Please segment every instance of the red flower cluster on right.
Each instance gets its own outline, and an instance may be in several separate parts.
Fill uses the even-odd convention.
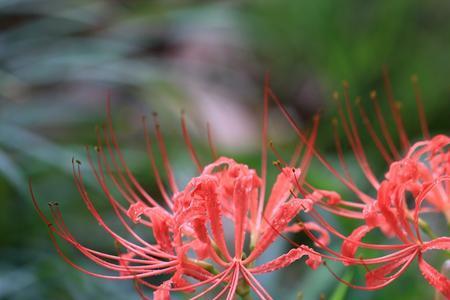
[[[329,260],[338,261],[346,265],[362,265],[366,271],[366,285],[355,285],[340,278],[325,264],[336,278],[354,288],[365,290],[375,290],[387,286],[400,276],[417,257],[419,268],[424,278],[447,299],[450,299],[450,280],[424,260],[424,254],[430,250],[441,250],[447,254],[450,249],[450,236],[435,236],[426,219],[435,219],[435,213],[444,215],[446,223],[450,223],[450,137],[442,134],[431,137],[428,130],[416,77],[412,78],[420,124],[423,134],[423,140],[411,144],[406,132],[400,113],[400,107],[394,98],[388,75],[385,69],[384,80],[386,95],[397,133],[395,137],[390,130],[375,91],[370,94],[378,126],[373,123],[357,98],[356,104],[367,134],[374,143],[388,167],[383,180],[378,180],[365,152],[361,133],[350,102],[348,83],[344,83],[344,100],[342,105],[337,92],[334,97],[338,104],[339,119],[348,143],[354,154],[352,158],[356,161],[373,190],[368,193],[361,187],[361,178],[354,176],[345,156],[337,128],[338,120],[333,121],[335,132],[337,153],[341,171],[336,168],[314,147],[313,151],[315,156],[330,173],[334,176],[354,195],[356,200],[348,200],[335,191],[319,189],[305,180],[297,187],[305,198],[313,199],[314,205],[307,213],[320,225],[342,241],[341,251],[337,251],[320,242],[313,233],[305,230],[321,251],[322,257]],[[322,213],[327,212],[343,218],[361,220],[360,224],[348,235],[343,234],[330,224]],[[297,134],[302,143],[308,144],[307,135],[296,124],[277,96],[271,90],[270,95],[280,108]],[[382,234],[394,242],[390,244],[369,243],[362,241],[370,234]],[[375,251],[379,256],[367,255]],[[396,146],[395,139],[399,140],[400,147]]]

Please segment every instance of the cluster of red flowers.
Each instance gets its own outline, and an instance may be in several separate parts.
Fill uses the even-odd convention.
[[[281,269],[306,256],[306,264],[313,269],[325,265],[337,279],[355,288],[373,290],[387,286],[402,274],[416,258],[424,278],[441,294],[450,299],[450,280],[425,261],[423,256],[429,250],[450,250],[450,237],[436,237],[423,216],[439,212],[450,222],[450,137],[443,135],[429,136],[417,83],[413,81],[424,139],[411,145],[405,130],[398,106],[394,99],[388,79],[385,74],[387,98],[396,127],[401,149],[397,148],[374,91],[371,95],[381,135],[377,135],[377,129],[357,100],[358,109],[367,132],[379,150],[388,167],[383,180],[378,180],[369,164],[350,103],[348,85],[344,85],[344,103],[340,104],[339,95],[335,94],[339,109],[340,122],[355,159],[374,192],[368,192],[359,187],[346,161],[335,120],[336,150],[341,171],[334,167],[314,145],[320,120],[316,117],[308,134],[299,128],[266,82],[264,90],[264,111],[262,137],[262,165],[260,177],[255,170],[226,157],[218,157],[210,140],[214,161],[203,167],[193,146],[183,117],[182,122],[183,137],[199,173],[182,190],[177,186],[167,153],[164,139],[155,116],[156,143],[145,133],[148,156],[163,202],[155,199],[145,191],[126,164],[113,129],[108,107],[108,124],[98,131],[98,141],[94,158],[88,148],[88,160],[94,175],[122,225],[128,234],[124,237],[106,223],[95,206],[85,186],[78,161],[73,161],[73,171],[76,185],[87,207],[100,225],[118,244],[114,254],[100,252],[82,245],[70,232],[66,226],[57,205],[51,204],[52,222],[41,212],[32,192],[33,201],[41,217],[48,225],[51,238],[60,255],[75,268],[93,276],[109,279],[134,280],[136,289],[142,299],[146,299],[142,285],[154,290],[154,299],[169,299],[172,292],[189,293],[193,298],[233,299],[237,296],[250,300],[253,294],[262,299],[273,299],[254,275]],[[297,134],[301,143],[288,163],[281,158],[274,164],[280,172],[269,194],[266,190],[268,106],[271,99],[277,104]],[[307,181],[306,176],[312,159],[317,159],[354,196],[347,200],[338,192],[316,187]],[[362,265],[366,271],[366,285],[356,286],[339,278],[327,264],[327,260],[336,261],[346,265]],[[61,251],[58,237],[71,244],[94,263],[111,271],[111,275],[94,273],[74,263]],[[258,260],[278,238],[284,238],[292,245],[291,249],[270,261],[260,264]],[[361,223],[349,234],[343,234],[326,220],[325,212]],[[286,234],[303,231],[315,244],[311,247],[293,242]],[[365,237],[371,234],[385,235],[393,243],[385,244],[362,242]],[[145,239],[135,230],[131,222],[148,228],[152,235],[151,241]],[[158,170],[153,146],[159,149],[165,175]],[[329,245],[331,239],[337,237],[342,243],[340,251]],[[381,255],[367,257],[363,249],[374,250]],[[167,187],[163,182],[163,176],[168,179]]]
[[[412,78],[421,127],[424,139],[413,144],[409,140],[400,115],[399,103],[395,102],[388,76],[385,70],[384,80],[387,99],[396,127],[401,149],[396,146],[384,116],[381,111],[375,91],[371,93],[376,117],[382,134],[379,136],[358,99],[356,103],[367,132],[385,161],[387,168],[384,178],[381,182],[376,178],[365,153],[348,94],[348,84],[344,83],[344,104],[341,105],[338,94],[333,95],[338,103],[338,111],[344,132],[355,159],[374,192],[368,193],[359,188],[352,177],[342,151],[342,145],[335,130],[336,146],[342,174],[336,169],[316,150],[315,155],[322,163],[354,196],[350,202],[336,192],[317,189],[305,182],[302,192],[306,198],[313,199],[315,205],[309,213],[327,231],[343,241],[340,253],[318,242],[313,234],[308,233],[309,237],[316,242],[323,251],[322,257],[341,262],[345,265],[362,265],[366,270],[366,286],[356,286],[341,279],[330,270],[336,278],[352,287],[365,290],[373,290],[385,287],[401,275],[416,258],[421,272],[426,280],[446,298],[450,298],[450,280],[425,261],[423,257],[424,253],[430,250],[450,250],[450,236],[436,237],[428,224],[423,217],[428,214],[442,213],[449,222],[450,201],[450,137],[445,135],[430,137],[417,83],[417,78]],[[322,217],[315,207],[319,207],[335,215],[350,219],[361,220],[363,224],[356,228],[347,236],[339,232]],[[390,244],[374,244],[362,242],[363,237],[374,231],[394,242]],[[301,140],[307,142],[305,135],[296,125],[275,94],[270,94],[288,119]],[[377,257],[355,256],[359,248],[371,249],[384,254]],[[427,240],[423,239],[422,232],[427,235]],[[333,121],[336,130],[337,120]],[[370,270],[369,265],[377,266]]]

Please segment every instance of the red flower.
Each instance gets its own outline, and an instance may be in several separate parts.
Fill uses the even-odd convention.
[[[400,250],[386,245],[386,249],[392,252],[390,256],[376,261],[383,265],[369,272],[366,277],[368,287],[384,286],[392,281],[401,274],[416,256],[419,262],[419,267],[426,280],[439,291],[448,298],[450,297],[450,281],[425,261],[422,254],[431,249],[440,250],[450,250],[450,237],[435,237],[421,217],[422,214],[433,212],[443,213],[447,218],[450,201],[450,137],[439,135],[429,140],[415,143],[407,154],[402,160],[392,163],[388,172],[378,191],[377,212],[380,216],[377,220],[388,225],[394,233],[395,238],[406,248]],[[356,229],[343,244],[342,254],[346,256],[353,257],[359,246],[359,241],[377,225],[375,222],[370,225],[364,225]],[[414,199],[414,208],[410,209],[407,205],[407,197],[409,193]],[[425,230],[431,240],[423,241],[421,229]],[[396,270],[398,270],[397,274],[387,276]]]
[[[348,90],[348,84],[344,83],[344,108],[339,102],[339,97],[337,92],[334,96],[339,105],[338,111],[344,132],[356,160],[369,184],[373,188],[373,192],[367,193],[356,184],[361,180],[352,176],[343,154],[342,145],[335,130],[337,153],[342,172],[338,171],[318,150],[311,146],[314,155],[346,188],[356,196],[354,200],[345,200],[336,192],[319,189],[305,181],[298,188],[306,198],[312,199],[314,204],[309,214],[324,228],[342,240],[341,252],[335,251],[324,244],[314,235],[306,230],[311,239],[328,254],[321,253],[322,257],[339,261],[347,265],[364,265],[367,270],[366,286],[357,286],[347,283],[354,288],[372,290],[384,287],[396,279],[404,272],[414,259],[418,257],[419,267],[426,280],[438,291],[450,299],[450,281],[423,259],[423,254],[431,249],[450,250],[450,237],[435,237],[422,217],[426,213],[442,213],[450,223],[450,136],[440,135],[430,138],[417,84],[417,79],[413,77],[413,82],[421,127],[425,139],[412,145],[404,128],[398,105],[395,101],[387,74],[384,72],[385,85],[388,102],[396,127],[401,150],[395,145],[393,135],[388,129],[387,123],[378,103],[376,93],[372,91],[371,96],[381,135],[377,135],[375,127],[357,98],[357,106],[368,134],[379,151],[389,170],[381,182],[377,179],[366,155],[351,105]],[[358,227],[348,236],[338,231],[321,216],[318,207],[341,217],[361,220],[365,223]],[[395,239],[395,243],[386,245],[361,242],[362,239],[375,229],[380,229],[387,237]],[[296,132],[303,144],[308,145],[306,134],[299,128],[275,94],[271,91],[271,97],[278,105]],[[387,252],[385,255],[373,258],[355,257],[358,248],[363,248]],[[428,233],[430,240],[424,242],[421,231]],[[376,269],[369,270],[368,265],[378,265]],[[334,127],[337,128],[337,121],[333,121]]]
[[[108,124],[98,136],[97,156],[94,160],[88,150],[88,160],[94,175],[120,221],[128,233],[127,237],[120,235],[106,223],[95,206],[84,184],[79,164],[73,162],[75,183],[86,205],[99,224],[118,244],[118,254],[103,253],[82,245],[68,230],[56,205],[51,205],[53,221],[48,220],[39,208],[33,194],[33,201],[42,219],[47,223],[51,237],[60,255],[73,267],[90,275],[108,279],[135,280],[138,293],[145,300],[141,285],[155,289],[154,299],[170,299],[170,292],[198,292],[192,299],[199,299],[210,293],[215,293],[214,300],[226,295],[226,299],[233,299],[236,294],[245,297],[251,290],[262,299],[272,298],[256,279],[255,275],[274,271],[287,266],[304,256],[309,256],[306,262],[313,270],[321,264],[321,256],[305,245],[298,246],[266,263],[255,266],[255,262],[273,243],[281,232],[293,232],[306,229],[318,231],[322,235],[321,242],[326,243],[328,239],[327,233],[317,224],[309,223],[303,227],[290,224],[292,219],[302,210],[308,210],[311,206],[311,199],[298,199],[293,191],[303,170],[286,168],[278,176],[266,203],[266,147],[268,88],[265,89],[263,137],[262,177],[256,171],[229,158],[221,157],[203,167],[200,163],[197,155],[192,146],[183,117],[182,122],[183,135],[191,155],[200,172],[199,176],[192,178],[182,190],[178,187],[168,158],[164,141],[158,125],[156,123],[156,136],[170,190],[166,189],[156,166],[156,160],[152,151],[152,141],[146,133],[146,140],[150,163],[165,204],[150,196],[136,179],[126,164],[111,124],[111,119],[108,108]],[[71,261],[61,250],[57,241],[58,236],[73,246],[94,263],[113,272],[112,276],[89,271]],[[154,241],[146,240],[129,225],[129,220],[148,228],[152,233]],[[228,228],[234,228],[232,244],[227,238]],[[126,204],[122,204],[112,187],[120,193]],[[310,155],[302,159],[301,166],[307,166]],[[161,282],[161,275],[167,278]],[[311,142],[316,137],[312,133]]]

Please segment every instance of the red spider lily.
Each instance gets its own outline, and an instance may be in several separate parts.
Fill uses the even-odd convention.
[[[447,218],[450,202],[450,147],[450,138],[440,134],[430,140],[417,142],[412,146],[407,154],[402,160],[392,163],[389,170],[380,186],[376,203],[378,218],[371,217],[375,222],[371,224],[363,225],[355,230],[344,243],[342,250],[343,255],[352,257],[356,252],[360,241],[363,237],[377,226],[377,222],[385,223],[394,231],[396,239],[400,241],[406,248],[402,250],[390,249],[393,253],[391,257],[377,261],[383,265],[367,273],[366,278],[367,287],[385,286],[399,276],[413,260],[417,256],[420,270],[427,281],[446,297],[450,299],[450,281],[425,261],[422,255],[429,250],[450,250],[450,237],[435,237],[431,230],[420,217],[423,213],[432,212],[442,212]],[[409,209],[406,204],[406,196],[409,192],[414,199],[415,208]],[[424,241],[421,234],[421,226],[432,239],[428,241]],[[396,270],[398,270],[395,275],[390,275]]]
[[[388,130],[387,123],[381,110],[375,92],[371,93],[376,117],[380,127],[381,136],[377,135],[376,129],[357,99],[357,106],[368,134],[384,159],[389,170],[381,182],[376,178],[366,155],[352,108],[348,91],[348,84],[344,83],[344,107],[340,105],[338,94],[333,95],[339,104],[338,111],[343,129],[354,156],[368,182],[375,191],[369,195],[356,185],[356,180],[352,177],[342,151],[342,145],[335,130],[338,158],[343,175],[315,148],[311,150],[317,159],[350,191],[356,196],[356,201],[345,200],[336,192],[318,189],[305,181],[297,185],[298,190],[307,198],[313,200],[314,204],[309,213],[321,226],[343,241],[341,252],[335,251],[324,244],[306,228],[305,231],[316,244],[330,254],[320,254],[325,258],[342,262],[346,265],[362,265],[367,269],[366,286],[356,286],[347,282],[347,284],[358,289],[373,290],[385,287],[401,275],[417,256],[421,273],[432,286],[450,300],[450,281],[422,258],[423,254],[429,250],[450,250],[450,237],[435,237],[428,225],[421,216],[425,214],[435,212],[442,213],[449,223],[450,197],[450,137],[441,134],[430,138],[416,78],[412,78],[419,114],[419,118],[424,139],[412,145],[404,128],[398,105],[394,100],[391,86],[385,70],[384,79],[388,102],[396,127],[401,150],[395,145],[392,133]],[[319,207],[338,216],[362,220],[365,224],[358,227],[348,236],[335,229],[318,211]],[[396,240],[395,244],[375,244],[362,242],[363,237],[375,229],[379,229],[387,236]],[[302,142],[308,144],[305,133],[300,129],[274,93],[270,91],[271,97],[281,109]],[[376,258],[355,257],[358,248],[363,248],[389,252]],[[421,231],[427,233],[431,239],[427,241],[422,240]],[[408,208],[408,194],[413,198],[413,208]],[[376,269],[369,270],[368,265],[378,265]],[[332,122],[336,130],[337,121]]]
[[[261,178],[254,169],[222,156],[206,166],[202,166],[192,145],[183,116],[182,122],[183,135],[192,158],[199,170],[199,176],[195,177],[182,189],[177,186],[161,131],[157,122],[155,128],[157,140],[170,191],[164,186],[162,177],[157,168],[152,141],[146,131],[146,143],[151,167],[164,202],[164,205],[147,193],[127,166],[114,133],[108,105],[108,124],[99,132],[95,158],[88,149],[88,160],[93,173],[116,215],[131,239],[124,237],[111,228],[103,219],[85,187],[79,163],[73,161],[73,172],[76,186],[85,204],[100,226],[115,240],[118,249],[116,254],[103,253],[83,245],[72,235],[64,222],[57,205],[50,205],[53,221],[48,220],[38,206],[32,191],[33,201],[39,214],[48,226],[51,238],[59,254],[73,267],[87,274],[105,279],[134,280],[139,294],[145,300],[141,285],[155,289],[154,299],[169,299],[171,292],[198,292],[192,299],[199,299],[210,293],[215,293],[214,299],[225,297],[232,300],[237,295],[246,298],[252,290],[260,299],[272,299],[269,294],[256,279],[255,275],[278,270],[287,266],[304,256],[309,256],[306,262],[313,270],[321,264],[321,257],[309,247],[300,245],[264,264],[255,265],[256,261],[273,243],[281,232],[295,232],[305,229],[318,232],[321,236],[319,243],[326,244],[328,240],[327,232],[314,222],[302,226],[290,225],[291,220],[301,211],[311,209],[311,199],[301,199],[296,196],[295,187],[304,176],[311,157],[310,146],[299,164],[300,168],[286,168],[279,174],[266,202],[266,177],[268,109],[268,88],[266,84],[264,106],[262,171]],[[71,244],[92,262],[115,273],[111,275],[92,272],[71,261],[60,248],[57,237]],[[153,236],[153,241],[148,241],[138,234],[129,223],[130,220],[149,229]],[[233,248],[225,237],[226,225],[234,226]],[[316,125],[308,139],[308,144],[313,145],[317,130]],[[126,201],[125,205],[115,196],[116,192]]]

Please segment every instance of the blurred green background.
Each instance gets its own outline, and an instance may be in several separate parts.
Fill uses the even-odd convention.
[[[159,113],[177,178],[182,185],[196,173],[180,138],[180,110],[186,110],[192,135],[205,163],[209,161],[205,125],[209,121],[220,153],[229,155],[254,167],[259,168],[262,91],[264,72],[270,70],[274,89],[301,124],[307,124],[315,112],[322,110],[325,116],[317,143],[333,158],[333,142],[328,118],[336,114],[331,95],[347,79],[350,83],[352,97],[359,95],[367,106],[369,90],[382,88],[381,65],[389,67],[396,97],[402,101],[402,110],[409,135],[415,139],[421,138],[410,79],[412,73],[419,74],[426,113],[432,133],[449,133],[450,79],[450,1],[425,1],[331,1],[174,1],[108,0],[2,0],[0,4],[0,299],[137,299],[130,282],[112,282],[92,278],[76,271],[59,258],[48,237],[45,226],[34,211],[27,188],[30,177],[40,204],[47,213],[46,202],[58,201],[69,226],[82,241],[99,250],[114,251],[114,243],[97,226],[77,194],[71,175],[71,157],[86,162],[84,147],[95,143],[95,126],[104,122],[106,98],[111,95],[114,123],[130,167],[148,190],[154,191],[155,187],[145,154],[141,117],[155,111]],[[301,290],[305,299],[352,299],[432,299],[433,292],[414,265],[398,280],[384,290],[373,292],[350,291],[339,285],[323,267],[313,273],[300,263],[284,271],[260,278],[275,299],[294,299]],[[287,152],[296,140],[275,107],[271,107],[271,138]],[[84,166],[87,183],[103,208],[105,219],[114,225],[114,215]],[[311,181],[325,182],[330,176],[311,171]],[[88,263],[69,247],[65,247],[70,256],[84,265]],[[380,178],[386,170],[377,166]],[[370,143],[367,152],[376,153]],[[276,168],[270,168],[272,178],[276,172]]]

